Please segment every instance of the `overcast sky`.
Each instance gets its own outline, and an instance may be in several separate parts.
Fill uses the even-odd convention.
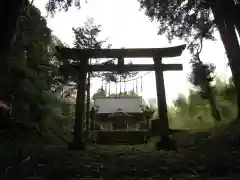
[[[88,17],[94,18],[95,23],[102,26],[102,32],[99,38],[108,38],[108,43],[112,44],[112,48],[159,48],[179,45],[185,43],[179,40],[174,40],[171,45],[163,34],[162,36],[157,35],[157,23],[151,22],[147,16],[145,16],[144,11],[140,10],[139,3],[135,0],[88,0],[88,4],[83,4],[81,9],[70,8],[68,12],[58,12],[53,18],[47,17],[48,27],[52,29],[53,34],[57,36],[62,41],[66,43],[71,47],[74,39],[72,31],[72,27],[77,27],[82,26]],[[191,56],[187,50],[185,50],[181,57],[177,57],[172,59],[165,59],[164,63],[183,63],[183,71],[168,72],[164,72],[165,83],[167,99],[168,103],[170,103],[177,97],[179,93],[187,94],[188,90],[191,86],[188,82],[187,77],[190,71],[189,62]],[[221,77],[229,76],[230,73],[227,67],[227,60],[221,40],[218,40],[215,42],[205,42],[204,45],[201,57],[204,62],[213,62],[217,67],[217,74],[223,76]],[[153,72],[143,77],[143,88],[141,94],[145,99],[156,98],[156,90],[154,72]],[[35,0],[34,4],[40,9],[43,16],[46,17],[45,5],[48,0]],[[101,87],[101,80],[93,80],[91,88],[92,95],[97,89]],[[134,59],[132,63],[153,63],[152,59]],[[134,83],[130,82],[126,85],[128,90],[132,89]],[[113,84],[110,89],[114,93],[116,88]],[[140,79],[138,82],[138,89],[140,92]],[[216,33],[217,40],[219,39],[218,33]],[[143,71],[139,76],[145,73]]]

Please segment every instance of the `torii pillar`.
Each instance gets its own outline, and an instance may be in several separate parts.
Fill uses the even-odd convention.
[[[75,109],[75,113],[74,130],[74,138],[72,143],[69,143],[69,149],[85,149],[85,140],[83,134],[84,136],[84,130],[85,110],[85,105],[86,85],[87,68],[88,62],[88,57],[84,57],[80,62],[80,65],[79,74],[77,78],[77,92]]]
[[[161,139],[156,145],[157,150],[159,150],[163,148],[166,149],[170,149],[172,148],[171,145],[172,144],[168,133],[169,129],[168,116],[167,106],[166,99],[165,87],[164,80],[162,65],[162,57],[160,56],[156,56],[152,59],[154,60],[155,69],[156,89],[157,95],[158,113],[158,117],[157,124],[160,134]]]

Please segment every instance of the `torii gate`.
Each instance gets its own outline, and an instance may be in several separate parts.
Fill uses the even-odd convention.
[[[158,122],[159,133],[163,139],[168,139],[168,132],[169,126],[168,122],[167,107],[165,89],[164,84],[163,71],[169,71],[182,70],[182,64],[162,64],[162,58],[164,58],[180,56],[187,45],[181,45],[179,46],[164,48],[150,48],[128,49],[87,49],[67,48],[57,47],[57,51],[61,57],[76,60],[80,60],[80,64],[76,65],[72,64],[72,68],[79,71],[79,78],[77,84],[77,90],[76,107],[74,129],[74,148],[80,149],[84,148],[84,142],[83,133],[84,129],[85,109],[85,101],[86,79],[87,72],[106,71],[115,71],[119,72],[130,71],[155,71],[156,83],[157,96],[159,123]],[[118,58],[118,65],[111,64],[99,65],[89,65],[88,63],[90,58]],[[124,58],[153,58],[154,64],[124,65]]]

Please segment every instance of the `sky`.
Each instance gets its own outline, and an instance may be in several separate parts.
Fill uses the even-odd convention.
[[[103,39],[107,38],[109,44],[112,44],[112,48],[156,48],[169,47],[184,44],[183,41],[176,39],[170,44],[165,36],[166,35],[157,35],[158,29],[158,24],[155,22],[151,22],[149,18],[145,15],[144,10],[140,10],[140,6],[137,0],[87,0],[89,2],[82,4],[82,9],[70,8],[68,12],[57,12],[54,17],[47,16],[45,8],[46,0],[35,0],[34,2],[35,6],[39,8],[42,14],[47,20],[47,26],[51,29],[53,34],[57,36],[61,41],[73,47],[74,35],[71,28],[76,28],[84,25],[88,17],[93,18],[95,23],[101,25],[102,32],[98,38]],[[183,94],[187,95],[189,90],[192,86],[188,81],[188,75],[190,72],[190,68],[189,61],[191,57],[188,50],[184,50],[182,56],[169,59],[163,59],[163,63],[179,63],[183,64],[183,71],[172,71],[164,72],[165,87],[166,91],[167,102],[170,106],[173,100],[177,98],[179,94]],[[227,60],[223,46],[218,33],[216,32],[217,41],[205,41],[203,44],[203,49],[201,55],[202,62],[208,62],[216,64],[216,74],[223,79],[225,79],[230,76],[230,71],[227,65]],[[155,74],[152,72],[142,78],[142,92],[140,87],[141,85],[140,80],[137,82],[139,93],[145,100],[156,97]],[[91,94],[101,87],[102,82],[98,79],[93,79],[91,86]],[[132,62],[138,64],[151,64],[153,63],[152,59],[131,59]],[[133,82],[129,82],[125,84],[127,90],[131,90],[134,87]],[[112,93],[116,93],[116,88],[113,83],[110,88]],[[147,72],[141,72],[137,77],[145,74]]]

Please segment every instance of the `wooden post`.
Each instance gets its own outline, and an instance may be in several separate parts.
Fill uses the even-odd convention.
[[[85,99],[86,81],[86,69],[87,61],[81,61],[81,67],[78,79],[77,86],[77,94],[76,103],[75,114],[74,133],[74,148],[77,149],[82,149],[85,147],[84,144],[84,139],[83,135],[84,129],[85,109]]]
[[[150,128],[149,123],[149,119],[150,118],[146,117],[146,123],[148,130]]]
[[[94,130],[95,126],[96,114],[95,108],[93,106],[90,113],[91,124],[90,122],[90,129],[93,130]]]
[[[158,118],[159,123],[157,123],[158,125],[158,129],[159,129],[162,141],[163,144],[170,144],[167,142],[163,142],[164,141],[168,141],[169,139],[168,132],[169,126],[168,122],[167,107],[165,90],[163,73],[162,66],[162,58],[160,57],[154,57],[155,70],[156,84],[157,97],[158,109],[158,114],[159,120]]]
[[[89,132],[89,128],[90,116],[90,100],[91,102],[90,95],[90,82],[91,76],[90,72],[88,72],[87,83],[87,103],[86,107],[87,105],[86,114],[86,131]]]

